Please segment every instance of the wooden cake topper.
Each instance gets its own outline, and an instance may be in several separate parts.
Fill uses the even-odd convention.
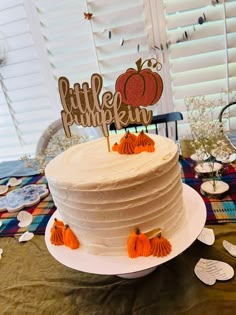
[[[95,127],[100,126],[104,135],[107,139],[108,147],[108,151],[110,151],[109,136],[109,126],[113,121],[118,130],[131,124],[141,124],[146,126],[152,121],[152,111],[143,107],[152,105],[158,101],[161,95],[163,89],[163,85],[161,77],[150,69],[141,69],[145,62],[147,62],[148,67],[155,67],[160,64],[156,61],[154,65],[151,58],[143,62],[140,58],[136,63],[138,70],[128,69],[125,74],[119,76],[116,82],[116,91],[114,94],[109,91],[105,92],[100,96],[103,85],[103,80],[101,76],[96,73],[91,76],[91,81],[90,86],[86,81],[81,84],[76,83],[71,87],[68,79],[65,77],[59,77],[59,91],[63,109],[61,112],[62,121],[66,136],[71,138],[71,133],[70,128],[74,123],[86,127],[94,126]]]

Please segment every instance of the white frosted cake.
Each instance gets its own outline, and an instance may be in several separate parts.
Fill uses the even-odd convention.
[[[158,228],[162,229],[164,236],[171,238],[175,232],[180,226],[184,213],[180,167],[178,160],[178,152],[177,145],[170,139],[156,135],[149,135],[155,142],[155,153],[146,152],[124,155],[117,152],[108,152],[106,137],[74,146],[64,152],[49,162],[46,168],[46,175],[52,196],[61,218],[64,222],[69,225],[80,241],[80,249],[95,255],[127,255],[126,248],[127,239],[132,231],[138,228],[144,233],[149,233]],[[110,135],[110,144],[120,141],[121,135]]]

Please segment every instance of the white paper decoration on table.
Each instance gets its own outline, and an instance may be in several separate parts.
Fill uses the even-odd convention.
[[[197,239],[203,243],[207,245],[213,245],[215,241],[215,237],[213,229],[207,228],[203,228],[202,232],[200,234]]]
[[[32,214],[28,213],[30,212],[25,211],[21,211],[17,216],[17,218],[20,222],[18,224],[19,227],[26,227],[32,223],[33,218]]]
[[[5,194],[8,190],[8,186],[6,185],[0,185],[0,195],[3,194]]]
[[[0,260],[2,258],[3,250],[4,249],[0,248]]]
[[[47,188],[46,184],[30,184],[32,185],[27,185],[21,188],[15,189],[7,193],[7,195],[3,197],[0,197],[0,211],[16,212],[21,210],[23,208],[32,206],[38,203],[43,198],[47,196],[49,192]]]
[[[234,257],[236,257],[236,246],[229,242],[225,240],[223,240],[223,247]]]
[[[7,184],[8,186],[12,186],[13,187],[18,185],[22,183],[22,179],[17,179],[13,177],[11,178],[10,178]]]
[[[216,281],[216,280],[225,281],[231,279],[234,275],[234,271],[232,267],[228,264],[224,262],[215,260],[210,260],[201,258],[196,265],[194,269],[194,271],[196,275],[201,281],[207,285],[214,285]]]
[[[22,234],[19,238],[19,242],[26,242],[30,240],[34,237],[34,233],[26,231],[26,232]]]

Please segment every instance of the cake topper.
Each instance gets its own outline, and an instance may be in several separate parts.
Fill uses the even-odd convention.
[[[82,84],[76,83],[71,88],[69,81],[66,77],[60,77],[58,82],[61,101],[63,109],[61,112],[62,121],[65,133],[67,137],[71,137],[71,133],[70,128],[74,123],[86,127],[94,126],[95,127],[100,126],[107,140],[108,150],[110,152],[109,133],[109,125],[113,122],[118,130],[131,124],[140,124],[147,126],[152,121],[152,111],[145,108],[146,106],[155,104],[160,99],[163,89],[163,83],[161,78],[158,73],[154,72],[150,69],[161,65],[154,58],[143,61],[140,59],[136,62],[137,70],[133,69],[129,69],[116,80],[116,90],[114,94],[109,90],[100,95],[103,87],[103,81],[102,76],[96,73],[92,74],[91,78],[90,87],[88,82],[83,82]],[[143,69],[144,63],[147,63],[148,68]]]

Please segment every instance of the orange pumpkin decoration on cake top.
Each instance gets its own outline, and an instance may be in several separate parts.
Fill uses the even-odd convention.
[[[153,144],[149,143],[144,147],[144,151],[150,152],[154,152],[155,150],[155,148]]]
[[[112,151],[118,151],[119,144],[116,142],[117,143],[113,144],[112,149]]]
[[[120,141],[118,148],[118,152],[121,154],[132,154],[134,153],[135,143],[134,139],[131,133],[126,133],[122,138]]]
[[[152,144],[154,146],[155,143],[153,139],[148,136],[148,135],[143,132],[143,130],[142,130],[137,137],[136,142],[135,141],[136,146],[138,145],[142,145],[144,147],[149,144]]]

